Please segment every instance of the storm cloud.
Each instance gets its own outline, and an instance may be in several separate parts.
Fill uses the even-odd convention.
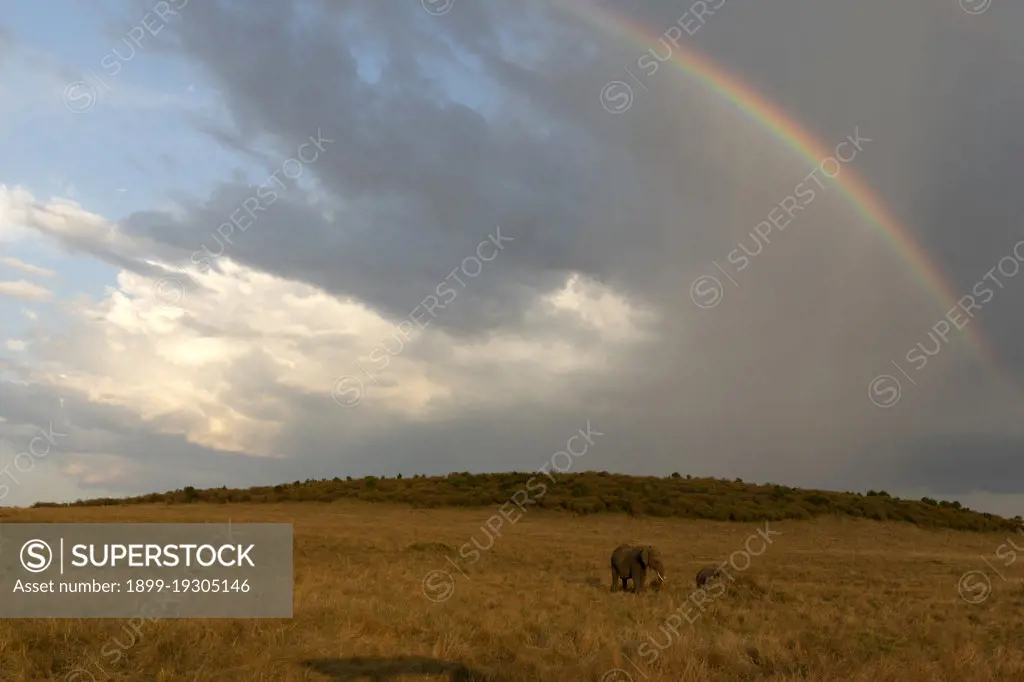
[[[239,3],[191,0],[150,57],[185,62],[217,94],[221,116],[189,122],[215,148],[261,164],[257,181],[227,176],[198,196],[116,218],[10,191],[6,214],[64,250],[93,257],[119,271],[116,290],[66,306],[61,333],[41,321],[29,337],[33,358],[9,369],[1,388],[9,455],[59,411],[69,434],[45,466],[85,489],[137,493],[185,485],[247,485],[324,476],[536,469],[588,420],[604,434],[581,466],[638,474],[688,473],[827,488],[927,492],[953,497],[997,493],[987,507],[1007,513],[1024,493],[1011,453],[1023,444],[1022,275],[1009,278],[968,324],[989,347],[983,354],[957,328],[923,368],[913,369],[905,356],[955,304],[926,285],[901,239],[914,241],[956,297],[964,295],[1024,237],[1021,181],[1024,8],[1001,3],[975,15],[948,1],[723,3],[685,43],[758,91],[830,151],[846,139],[868,139],[831,180],[819,172],[815,198],[766,236],[755,231],[820,163],[778,137],[757,111],[745,111],[682,69],[663,67],[639,86],[626,73],[649,48],[664,56],[658,37],[691,8],[675,2],[599,3],[625,18],[619,25],[585,18],[595,7],[559,1],[459,2],[437,17],[417,2]],[[902,226],[903,237],[871,221],[844,183],[855,172]],[[633,102],[619,114],[602,107],[601,90],[613,79],[633,83]],[[898,381],[898,401],[879,407],[868,385],[881,374]],[[715,277],[722,287],[714,304],[691,293],[697,277]],[[624,20],[645,25],[654,42],[628,37]],[[53,497],[25,483],[21,501]]]

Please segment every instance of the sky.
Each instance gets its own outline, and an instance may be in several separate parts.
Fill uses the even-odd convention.
[[[0,502],[15,505],[216,486],[243,487],[320,477],[538,470],[580,429],[602,434],[568,469],[665,476],[673,472],[785,485],[947,499],[1006,516],[1024,513],[1024,276],[1023,171],[1024,5],[1000,0],[863,0],[857,3],[635,0],[626,6],[611,0],[252,2],[197,0],[74,2],[14,3],[0,20]]]

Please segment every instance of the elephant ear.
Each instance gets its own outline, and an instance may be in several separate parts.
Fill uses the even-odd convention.
[[[650,549],[645,547],[641,549],[639,556],[641,564],[645,567],[649,565],[650,559]]]

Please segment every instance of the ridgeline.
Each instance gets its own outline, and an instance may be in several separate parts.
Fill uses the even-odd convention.
[[[584,514],[623,513],[636,516],[675,517],[741,522],[772,521],[834,516],[905,522],[924,527],[976,531],[1015,531],[1021,523],[1021,516],[1010,519],[971,510],[958,503],[928,499],[910,500],[895,498],[884,491],[870,491],[865,494],[794,488],[772,484],[760,485],[714,478],[693,478],[675,473],[666,478],[629,476],[604,472],[558,473],[508,473],[470,474],[465,472],[439,476],[341,478],[299,481],[279,485],[241,489],[218,488],[198,490],[190,486],[179,490],[120,499],[105,498],[63,503],[38,502],[33,507],[59,507],[145,504],[325,502],[356,500],[377,503],[405,504],[423,508],[452,507],[495,507],[554,510]]]

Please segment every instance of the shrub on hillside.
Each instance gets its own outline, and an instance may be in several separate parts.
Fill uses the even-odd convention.
[[[440,476],[341,478],[312,480],[244,489],[217,488],[202,490],[189,486],[181,490],[148,494],[132,498],[80,500],[69,506],[144,504],[303,502],[314,501],[324,503],[348,499],[426,507],[500,507],[514,498],[533,502],[527,509],[562,510],[580,514],[609,513],[697,518],[749,523],[766,520],[807,519],[825,515],[901,521],[922,526],[991,531],[1015,530],[1023,521],[1018,517],[1011,521],[991,514],[980,514],[963,507],[959,502],[937,502],[927,497],[919,501],[895,499],[884,491],[868,491],[867,495],[817,490],[802,490],[774,484],[760,485],[723,480],[672,475],[664,478],[630,476],[597,472],[554,474],[554,482],[542,474],[523,472],[475,475],[464,472]],[[66,505],[42,502],[36,507],[53,507]]]

